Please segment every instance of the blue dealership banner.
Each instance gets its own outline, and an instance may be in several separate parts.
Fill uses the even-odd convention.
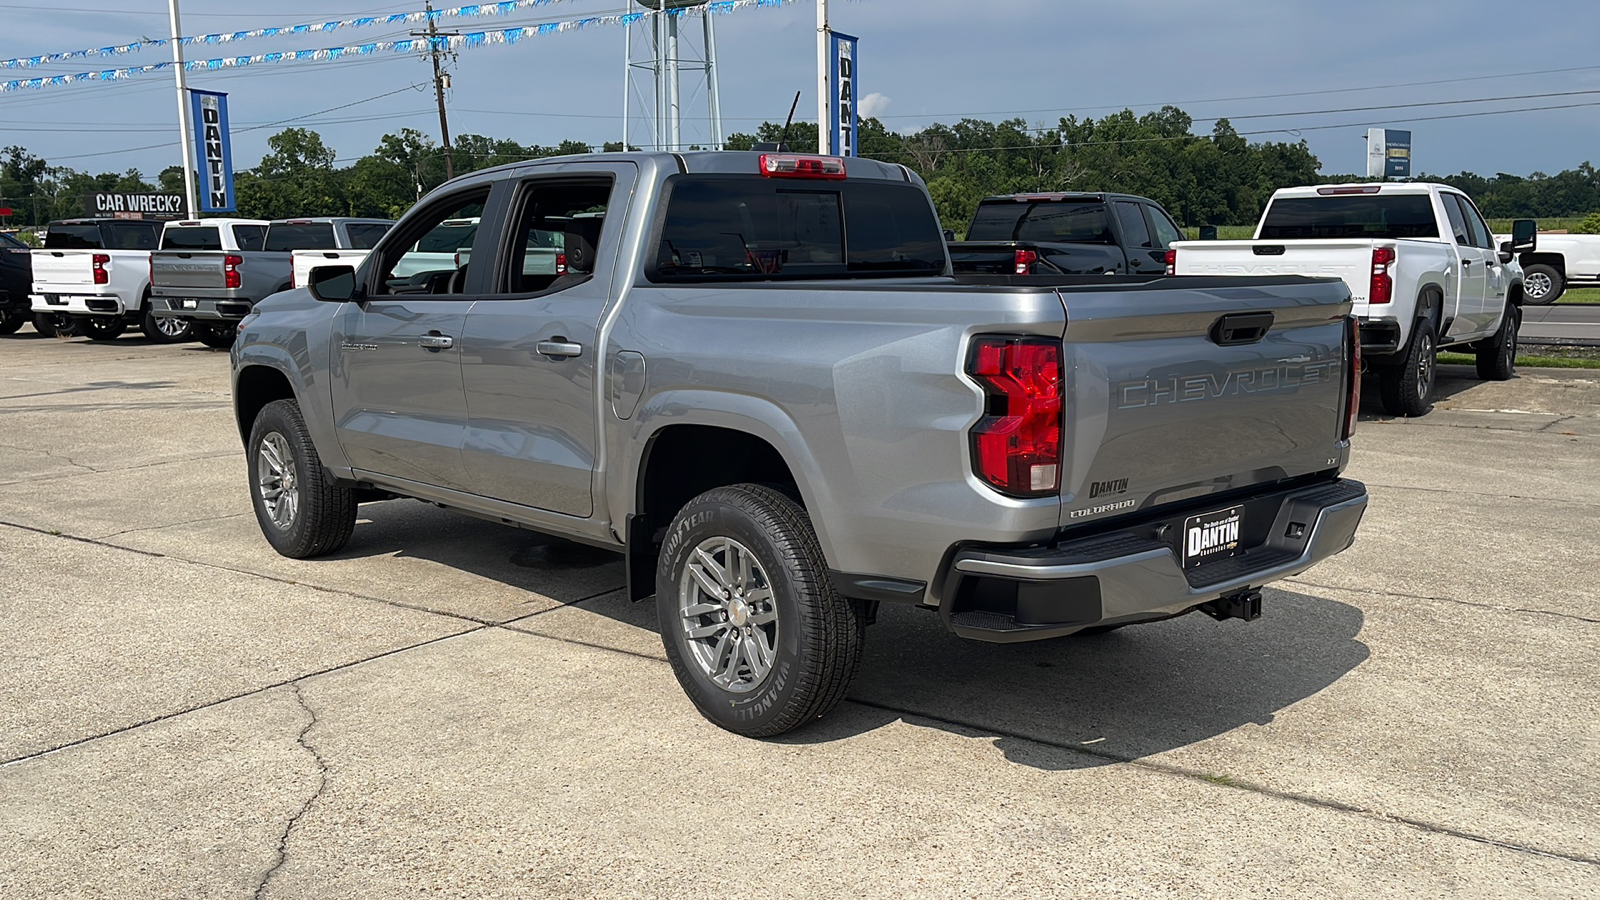
[[[191,111],[191,123],[196,160],[199,168],[199,209],[204,212],[230,212],[236,210],[227,107],[227,94],[190,89]]]
[[[830,103],[831,146],[837,156],[857,156],[857,136],[858,116],[856,99],[859,95],[856,89],[858,46],[858,38],[836,32],[831,32],[831,84],[833,88]]]

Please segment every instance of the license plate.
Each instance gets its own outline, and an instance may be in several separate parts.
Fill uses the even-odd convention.
[[[198,301],[193,299],[182,299],[178,301],[178,308],[183,309],[198,309]]]
[[[1183,538],[1183,563],[1185,568],[1235,556],[1239,550],[1244,506],[1236,506],[1227,509],[1189,517],[1185,523]]]

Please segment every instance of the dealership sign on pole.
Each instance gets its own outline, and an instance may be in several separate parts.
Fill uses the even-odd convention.
[[[1374,178],[1407,177],[1411,176],[1411,131],[1406,131],[1375,128],[1368,130],[1368,158],[1367,175]]]
[[[857,128],[858,124],[856,79],[857,75],[858,38],[831,31],[831,88],[829,122],[832,134],[831,146],[833,154],[840,156],[857,156]]]
[[[191,123],[195,156],[199,166],[200,185],[199,196],[200,210],[204,212],[227,212],[236,210],[227,109],[227,94],[189,89],[192,108]]]

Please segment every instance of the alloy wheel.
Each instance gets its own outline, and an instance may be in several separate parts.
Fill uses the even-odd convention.
[[[293,526],[300,506],[300,495],[297,469],[287,441],[279,432],[270,432],[262,438],[258,453],[257,485],[259,494],[271,520],[276,527],[286,530]]]
[[[731,538],[716,536],[701,542],[691,554],[679,584],[679,615],[686,646],[702,674],[722,689],[739,694],[751,691],[762,685],[773,668],[778,635],[778,619],[771,583],[762,564],[748,548]]]

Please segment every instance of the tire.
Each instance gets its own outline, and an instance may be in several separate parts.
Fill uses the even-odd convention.
[[[104,316],[87,317],[82,320],[82,333],[94,341],[113,341],[119,338],[126,330],[128,324],[120,317]]]
[[[1479,344],[1476,349],[1476,367],[1479,378],[1488,381],[1509,381],[1515,374],[1515,359],[1518,347],[1518,334],[1521,318],[1521,308],[1509,303],[1505,309],[1501,327],[1493,337]]]
[[[1403,361],[1399,365],[1385,366],[1379,370],[1380,394],[1386,412],[1392,416],[1419,417],[1432,410],[1431,396],[1436,376],[1436,337],[1432,321],[1420,321],[1416,325]]]
[[[37,331],[45,337],[53,337],[68,338],[76,336],[81,333],[82,324],[72,316],[61,313],[35,313],[34,318],[34,324]]]
[[[0,311],[0,335],[8,335],[15,334],[29,319],[29,315],[16,311]]]
[[[194,336],[193,322],[177,318],[155,316],[147,300],[145,309],[140,320],[140,329],[146,339],[153,343],[162,344],[170,344],[192,340]]]
[[[207,325],[195,324],[193,328],[193,337],[207,347],[218,349],[231,349],[237,336],[237,326],[216,327]]]
[[[1524,303],[1532,305],[1547,305],[1553,303],[1565,292],[1565,277],[1554,267],[1543,264],[1534,264],[1525,268],[1523,285]]]
[[[266,404],[254,421],[247,449],[247,464],[252,502],[260,528],[270,545],[283,556],[301,559],[329,554],[345,547],[353,531],[357,510],[355,490],[336,481],[320,459],[295,401],[281,400]]]
[[[865,606],[835,592],[820,547],[804,508],[780,491],[763,485],[741,484],[709,490],[690,501],[674,518],[659,558],[656,579],[658,617],[665,651],[681,687],[707,721],[748,738],[777,736],[823,716],[842,700],[858,669],[866,626]]]

